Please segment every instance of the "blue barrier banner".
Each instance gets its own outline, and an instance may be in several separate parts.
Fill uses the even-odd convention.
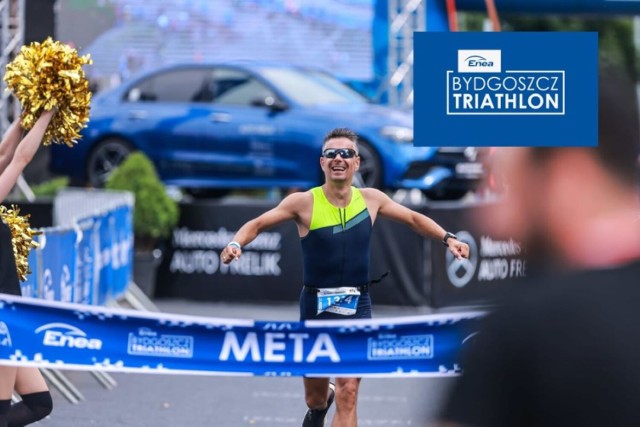
[[[367,320],[334,321],[278,322],[209,318],[106,308],[0,295],[0,331],[6,331],[0,338],[0,358],[2,364],[49,367],[64,369],[205,374],[284,376],[439,376],[456,375],[460,372],[459,351],[473,341],[482,313],[467,313]]]
[[[114,227],[113,211],[109,211],[97,217],[98,239],[97,250],[95,255],[95,259],[94,263],[98,279],[96,302],[99,305],[105,305],[112,294],[113,280],[112,257],[112,243],[114,239],[113,233]]]
[[[113,282],[112,291],[112,297],[116,299],[123,296],[132,278],[133,254],[133,214],[132,207],[124,205],[113,210],[112,232],[114,237],[111,247],[111,267],[113,271],[112,278]]]
[[[37,248],[33,248],[29,253],[27,260],[29,266],[31,270],[31,274],[26,275],[26,281],[21,282],[21,292],[22,296],[35,298],[39,298],[38,291],[39,287],[38,278],[38,272],[39,264],[38,266],[39,253]],[[33,239],[38,243],[40,236],[37,236]]]
[[[415,146],[597,146],[598,100],[598,35],[594,32],[481,32],[415,32],[414,37],[415,60],[414,73],[415,102],[414,106]]]
[[[59,230],[53,229],[46,229],[45,233],[40,238],[42,261],[42,280],[43,292],[42,299],[68,302],[72,302],[75,278],[76,264],[76,248],[77,234],[74,229]]]
[[[95,265],[96,249],[98,244],[97,221],[96,217],[88,217],[78,221],[78,228],[81,234],[81,238],[77,244],[76,257],[76,276],[74,292],[74,302],[82,304],[94,304],[94,288],[97,282],[95,271]]]

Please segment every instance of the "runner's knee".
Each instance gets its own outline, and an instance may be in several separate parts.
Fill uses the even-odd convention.
[[[308,408],[313,409],[325,409],[327,402],[327,394],[316,390],[312,390],[305,393],[305,400]]]
[[[337,403],[341,408],[346,410],[355,408],[357,403],[359,385],[357,381],[345,381],[343,382],[338,382],[336,385],[336,399]]]

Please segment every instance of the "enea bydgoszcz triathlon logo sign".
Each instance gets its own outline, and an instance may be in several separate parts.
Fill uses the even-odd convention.
[[[502,70],[502,50],[467,50],[459,49],[457,70],[447,70],[447,115],[505,115],[526,114],[530,115],[565,114],[565,72],[561,70]]]
[[[415,33],[414,100],[415,146],[596,146],[597,140],[598,55],[596,33]]]

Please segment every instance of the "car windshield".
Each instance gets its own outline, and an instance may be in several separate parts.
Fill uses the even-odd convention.
[[[330,75],[320,71],[314,70],[307,70],[303,71],[295,69],[279,68],[262,68],[262,75],[268,80],[282,93],[296,102],[305,105],[338,104],[361,104],[368,103],[368,99]]]

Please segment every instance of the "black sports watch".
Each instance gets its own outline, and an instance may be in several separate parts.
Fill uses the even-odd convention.
[[[446,232],[446,233],[443,238],[442,241],[443,244],[448,247],[448,239],[451,238],[452,238],[457,240],[457,236],[454,234],[450,232]]]

